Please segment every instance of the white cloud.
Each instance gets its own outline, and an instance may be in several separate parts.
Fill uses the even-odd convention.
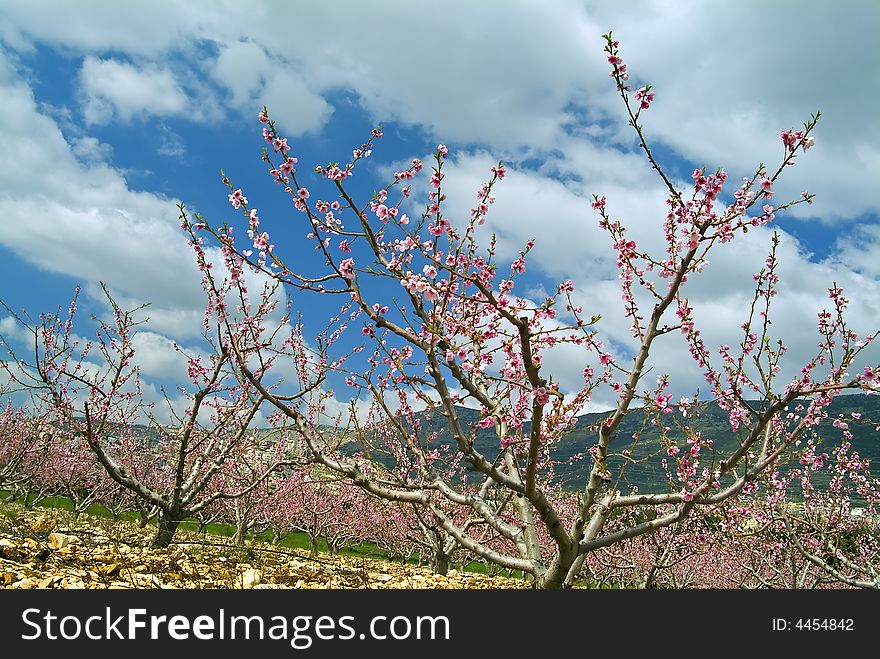
[[[157,154],[172,158],[178,158],[182,156],[186,153],[186,147],[182,137],[162,122],[159,126]]]
[[[91,0],[79,3],[74,7],[66,0],[44,0],[40,3],[18,2],[4,2],[4,11],[0,18],[0,36],[18,50],[32,48],[34,41],[54,43],[67,48],[89,52],[112,50],[150,56],[161,54],[169,49],[185,47],[192,32],[198,32],[200,24],[210,25],[213,20],[197,3],[182,4],[173,0],[155,0],[145,4],[113,3]],[[224,7],[213,4],[217,11],[216,20],[221,20]]]
[[[154,332],[146,330],[136,331],[132,338],[132,346],[135,352],[135,363],[139,368],[142,374],[176,382],[186,382],[186,357],[175,349],[173,340]],[[198,357],[202,352],[194,348],[186,348],[185,353],[193,357]]]
[[[319,95],[313,92],[299,75],[283,70],[275,70],[269,76],[264,89],[259,95],[256,107],[250,109],[251,113],[265,105],[282,130],[294,136],[320,131],[334,109]]]
[[[233,105],[240,107],[251,102],[256,95],[263,87],[265,83],[265,77],[271,67],[271,63],[264,49],[258,44],[248,41],[239,41],[221,47],[219,54],[214,62],[211,72],[213,77],[227,88],[232,96],[230,100]]]
[[[93,137],[87,136],[71,138],[70,143],[72,152],[79,158],[85,162],[91,164],[104,162],[108,161],[112,153],[112,146],[106,143],[103,143]]]
[[[805,5],[793,2],[756,3],[707,0],[696,4],[649,1],[638,3],[622,16],[620,6],[590,1],[589,12],[600,24],[612,25],[621,43],[621,54],[637,84],[653,83],[657,98],[643,117],[649,139],[658,138],[698,164],[724,166],[737,177],[751,172],[760,160],[769,165],[779,162],[783,150],[777,134],[784,128],[799,128],[817,109],[824,113],[816,130],[817,148],[799,160],[796,176],[781,188],[781,197],[796,196],[803,188],[819,194],[815,204],[794,210],[800,217],[851,218],[879,209],[873,185],[880,173],[880,125],[867,119],[875,114],[872,91],[880,84],[880,55],[873,44],[880,11],[880,5],[856,0]],[[606,113],[619,117],[619,100],[606,98]],[[857,66],[848,64],[850,55],[860,62]]]
[[[273,118],[287,135],[294,136],[318,132],[325,124],[334,110],[321,95],[305,82],[297,67],[281,59],[271,59],[262,47],[250,41],[241,41],[222,47],[213,65],[212,76],[228,90],[232,97],[227,101],[247,116],[254,116],[264,106],[268,107]]]
[[[841,237],[837,242],[831,259],[838,267],[847,268],[868,278],[876,280],[880,279],[880,224],[864,224],[858,227],[851,233]]]
[[[225,103],[251,114],[250,100],[271,102],[291,133],[319,130],[328,112],[320,97],[333,88],[354,91],[374,120],[399,121],[422,126],[444,140],[482,143],[502,155],[525,148],[568,151],[568,136],[563,130],[577,114],[594,123],[575,132],[603,130],[610,136],[620,136],[623,116],[609,79],[600,35],[611,27],[622,42],[622,53],[635,80],[654,83],[658,98],[645,118],[649,140],[659,140],[700,164],[723,165],[738,177],[760,161],[772,162],[779,156],[778,130],[798,125],[815,109],[823,110],[816,149],[800,164],[803,174],[785,196],[806,188],[821,193],[815,205],[794,210],[799,217],[851,218],[879,210],[872,186],[879,169],[880,127],[866,120],[873,112],[871,91],[880,84],[880,69],[873,31],[880,5],[853,0],[804,7],[799,3],[719,0],[685,3],[645,0],[624,5],[583,0],[490,3],[446,2],[442,6],[390,0],[381,3],[382,25],[366,34],[363,27],[375,20],[377,5],[364,3],[312,3],[306,6],[259,2],[178,3],[159,0],[141,8],[84,2],[71,12],[68,3],[22,2],[7,2],[0,32],[11,46],[24,51],[33,40],[99,56],[110,51],[156,62],[176,54],[193,61],[205,57],[198,50],[204,43],[217,46],[218,56],[205,64],[215,80],[232,91]],[[178,103],[175,92],[161,102]],[[856,65],[843,53],[858,53]],[[45,20],[50,13],[65,20]]]
[[[142,301],[152,301],[160,308],[151,310],[158,317],[188,316],[205,305],[194,258],[184,241],[177,220],[176,201],[151,193],[131,191],[120,174],[105,164],[80,161],[52,119],[38,111],[31,90],[24,84],[8,77],[0,89],[0,139],[4,145],[5,156],[0,162],[0,211],[5,219],[0,225],[0,242],[42,269],[73,276],[90,284],[104,279],[116,293]],[[79,138],[78,145],[99,153],[97,142]],[[182,339],[189,335],[184,330],[188,323],[179,323],[174,329]],[[52,176],[38,176],[37,172],[52,172]],[[7,63],[0,57],[0,70]]]
[[[139,119],[152,115],[164,117],[187,113],[189,104],[187,97],[170,70],[149,65],[139,68],[129,63],[111,59],[103,60],[90,56],[85,58],[80,72],[82,93],[84,98],[83,113],[87,124],[104,124],[117,117],[123,121],[129,121],[135,118]]]
[[[13,346],[15,342],[25,340],[29,337],[32,337],[26,328],[19,323],[16,319],[11,316],[5,316],[0,319],[0,335]]]
[[[36,3],[6,2],[0,34],[9,46],[23,52],[35,41],[86,56],[82,77],[88,121],[131,120],[142,114],[198,116],[191,99],[200,97],[200,70],[228,91],[217,112],[233,108],[249,116],[265,102],[288,134],[322,131],[333,111],[324,96],[339,89],[355,94],[373,119],[419,126],[442,141],[467,143],[467,151],[450,159],[445,184],[453,220],[464,220],[477,188],[499,156],[521,164],[530,156],[547,161],[535,171],[512,166],[483,230],[499,234],[502,256],[510,257],[530,238],[538,239],[531,264],[552,278],[574,276],[585,311],[603,313],[602,332],[619,346],[629,341],[628,327],[620,315],[617,282],[607,236],[599,230],[589,202],[592,192],[606,195],[611,213],[627,224],[638,243],[657,249],[662,236],[663,192],[638,153],[609,79],[599,34],[613,27],[634,80],[652,82],[658,97],[644,118],[648,140],[701,165],[726,167],[734,182],[761,161],[773,163],[780,157],[779,128],[796,127],[815,109],[823,110],[816,143],[778,187],[777,200],[807,189],[818,194],[816,202],[793,209],[794,216],[831,222],[877,215],[880,203],[874,191],[880,170],[880,135],[870,91],[880,86],[880,68],[873,29],[880,4],[860,2],[815,4],[738,1],[600,3],[589,1],[418,4],[390,1],[381,4],[382,23],[366,34],[378,10],[371,4],[180,3],[161,0],[140,7],[92,3]],[[85,135],[67,145],[56,121],[39,109],[15,68],[0,56],[0,134],[6,155],[0,162],[0,240],[36,265],[80,277],[114,281],[114,291],[133,301],[163,301],[150,310],[156,332],[182,339],[199,327],[201,297],[190,255],[180,240],[173,200],[129,190],[120,173],[106,166],[105,146]],[[853,300],[855,322],[866,330],[880,315],[877,287],[880,234],[873,219],[835,247],[826,262],[810,260],[787,235],[782,246],[782,278],[775,329],[793,338],[792,361],[806,357],[815,341],[813,321],[833,280],[844,285]],[[739,325],[752,280],[769,247],[769,232],[759,229],[718,253],[705,273],[688,284],[709,344],[728,341]],[[655,371],[678,371],[690,387],[701,383],[681,345],[656,353]],[[165,152],[176,153],[174,134],[168,134]],[[66,20],[44,20],[49,12]]]

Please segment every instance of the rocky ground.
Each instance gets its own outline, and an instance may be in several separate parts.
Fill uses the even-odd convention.
[[[62,511],[4,506],[0,520],[0,587],[16,589],[46,588],[51,589],[149,589],[262,588],[406,589],[425,588],[460,589],[498,589],[527,587],[523,581],[450,570],[447,576],[434,575],[430,569],[358,557],[320,555],[310,558],[307,552],[250,542],[244,548],[231,546],[228,539],[179,531],[171,548],[159,550],[148,547],[154,529],[141,529],[135,524],[82,515],[77,519]]]

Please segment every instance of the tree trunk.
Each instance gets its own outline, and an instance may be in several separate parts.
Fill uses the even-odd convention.
[[[581,573],[586,558],[586,554],[581,554],[574,561],[564,581],[563,587],[568,588],[572,588],[577,579]]]
[[[442,576],[446,576],[449,568],[449,556],[442,548],[434,551],[433,560],[432,567],[435,573]]]
[[[163,513],[159,518],[159,525],[157,533],[152,542],[152,548],[167,548],[170,544],[177,529],[182,519],[179,517],[168,516]]]
[[[243,546],[247,535],[248,528],[248,524],[244,521],[240,521],[236,526],[236,530],[234,535],[233,542],[236,546]]]
[[[541,589],[558,589],[563,588],[566,584],[566,579],[577,557],[573,551],[569,552],[559,553],[555,556],[546,570],[538,575],[535,580],[535,587]]]

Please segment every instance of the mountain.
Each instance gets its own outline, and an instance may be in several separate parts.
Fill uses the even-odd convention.
[[[669,487],[661,461],[666,457],[667,444],[661,441],[660,429],[650,424],[644,409],[637,408],[630,411],[622,421],[611,444],[607,466],[616,481],[622,466],[627,464],[617,487],[623,492],[635,485],[641,492],[666,491]],[[880,464],[880,437],[875,429],[880,423],[880,396],[838,395],[828,409],[828,419],[814,428],[812,434],[821,443],[818,452],[829,452],[843,441],[843,430],[832,425],[834,418],[843,417],[853,434],[852,449],[875,464]],[[696,416],[683,417],[676,407],[673,413],[662,416],[668,439],[683,451],[687,450],[686,436],[681,427],[687,424],[703,438],[713,440],[713,449],[702,449],[701,467],[721,460],[739,447],[745,432],[734,433],[729,426],[728,413],[713,403],[706,403]],[[554,465],[555,481],[567,489],[583,489],[592,462],[576,456],[585,454],[595,441],[598,427],[609,416],[609,412],[583,414],[569,433],[554,443],[549,453]],[[458,406],[456,413],[463,428],[468,432],[475,430],[475,447],[489,459],[495,458],[501,450],[494,428],[482,429],[476,426],[482,415],[478,410]],[[438,413],[423,413],[420,420],[422,436],[437,433],[429,448],[451,447],[454,443],[446,418]],[[358,450],[353,441],[343,449],[347,454]],[[373,455],[388,467],[393,462],[390,458]],[[633,445],[632,435],[640,431],[639,443]],[[630,449],[631,453],[626,459],[622,454],[623,449]],[[815,482],[821,484],[823,479],[817,475]],[[804,434],[803,441],[812,435]],[[797,403],[790,405],[792,412]],[[674,462],[669,460],[674,471]]]
[[[619,426],[610,447],[607,466],[619,489],[625,493],[635,486],[642,492],[668,491],[670,487],[661,461],[666,457],[667,444],[662,441],[659,428],[650,424],[644,410],[637,408],[629,411]],[[833,426],[832,421],[841,416],[853,434],[852,449],[875,465],[880,465],[880,436],[875,429],[880,425],[880,395],[837,395],[828,409],[828,419],[815,428],[812,434],[821,442],[818,452],[830,452],[843,441],[843,431]],[[673,413],[661,417],[667,428],[667,438],[683,451],[688,449],[681,426],[687,423],[705,439],[712,439],[713,449],[703,449],[701,456],[701,468],[723,459],[738,447],[745,432],[735,433],[730,428],[727,413],[714,403],[704,404],[698,414],[685,419],[676,407]],[[566,489],[582,489],[585,485],[592,462],[582,457],[595,442],[598,426],[609,416],[609,412],[582,414],[569,433],[555,442],[549,453],[554,472],[553,480]],[[475,432],[475,447],[489,459],[495,459],[501,452],[495,428],[481,429],[477,424],[483,415],[477,410],[457,406],[456,413],[465,432]],[[428,448],[456,448],[446,418],[438,413],[425,412],[420,415],[420,430],[422,438],[436,433]],[[277,441],[279,431],[271,428],[258,429],[260,443],[268,449]],[[352,436],[340,449],[349,456],[363,449]],[[155,428],[139,427],[151,443],[161,441]],[[387,466],[393,466],[393,459],[374,451],[370,456]],[[819,486],[827,482],[827,476],[817,475],[814,480]],[[633,445],[632,435],[640,431],[639,443]],[[631,454],[625,459],[622,454],[624,449],[631,449]],[[852,414],[862,417],[856,421]]]

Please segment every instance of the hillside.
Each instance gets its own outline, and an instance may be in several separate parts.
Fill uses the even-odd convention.
[[[632,450],[619,485],[620,490],[627,491],[634,486],[640,491],[663,490],[667,487],[661,460],[666,450],[665,444],[661,446],[659,429],[647,423],[645,413],[639,408],[630,411],[620,425],[612,443],[608,467],[616,479],[625,460],[621,454],[624,449]],[[873,464],[880,464],[880,437],[875,429],[880,423],[880,396],[854,395],[837,395],[828,410],[829,419],[818,426],[813,433],[821,440],[822,451],[829,453],[842,442],[842,430],[832,426],[832,420],[842,415],[853,434],[853,449]],[[598,426],[608,417],[608,411],[581,415],[572,431],[553,445],[549,455],[554,464],[554,481],[566,489],[580,489],[584,487],[590,465],[576,456],[583,455],[594,442]],[[716,461],[721,460],[737,448],[744,433],[735,434],[729,426],[727,413],[713,403],[704,405],[697,416],[685,419],[676,408],[672,414],[664,415],[670,440],[684,447],[685,435],[680,428],[687,423],[705,438],[713,440]],[[493,428],[481,429],[476,426],[482,415],[478,410],[458,406],[456,410],[462,427],[471,433],[476,428],[475,447],[490,459],[499,454],[499,443]],[[451,447],[454,443],[446,419],[440,414],[423,413],[421,417],[421,433],[423,437],[437,433],[429,448]],[[259,429],[262,445],[270,446],[279,433],[273,429]],[[352,454],[360,450],[360,445],[352,439],[341,447],[344,453]],[[389,467],[394,460],[375,451],[370,456]],[[153,442],[159,439],[155,431],[142,429]],[[704,466],[713,454],[706,449],[702,454]],[[641,431],[638,445],[633,446],[632,435]],[[854,413],[861,416],[859,420],[852,418]],[[816,483],[822,483],[822,477],[817,477]]]
[[[625,460],[618,452],[631,448],[630,463],[626,468],[620,486],[624,491],[635,485],[641,491],[662,489],[666,483],[660,457],[654,457],[658,452],[665,454],[665,444],[661,449],[659,429],[646,423],[646,415],[640,408],[629,411],[619,427],[610,450],[616,454],[608,460],[608,467],[616,477]],[[815,433],[822,441],[823,451],[829,452],[842,441],[842,432],[830,422],[841,414],[847,421],[854,436],[852,443],[855,451],[875,464],[880,464],[880,443],[875,429],[880,421],[880,396],[855,395],[836,396],[829,409],[829,419],[818,426]],[[607,412],[585,414],[579,418],[573,430],[554,445],[551,451],[556,481],[567,489],[580,489],[585,485],[589,464],[575,457],[585,452],[594,442],[597,428],[608,416]],[[738,447],[742,432],[738,435],[731,430],[726,412],[713,403],[705,406],[696,418],[685,419],[678,411],[664,417],[672,441],[684,446],[685,436],[679,427],[687,423],[705,437],[713,440],[716,457],[719,461]],[[499,453],[499,445],[494,429],[477,429],[481,415],[477,410],[459,407],[457,413],[462,424],[468,431],[477,430],[475,446],[490,459]],[[454,443],[445,418],[438,414],[424,414],[422,421],[422,434],[438,433],[431,447],[449,446]],[[632,435],[641,430],[641,436],[637,446],[632,447]],[[353,452],[357,446],[352,443],[346,447],[347,452]],[[704,465],[711,452],[703,451]],[[390,466],[390,460],[379,457],[380,461]],[[857,422],[852,416],[853,412],[862,416]]]

